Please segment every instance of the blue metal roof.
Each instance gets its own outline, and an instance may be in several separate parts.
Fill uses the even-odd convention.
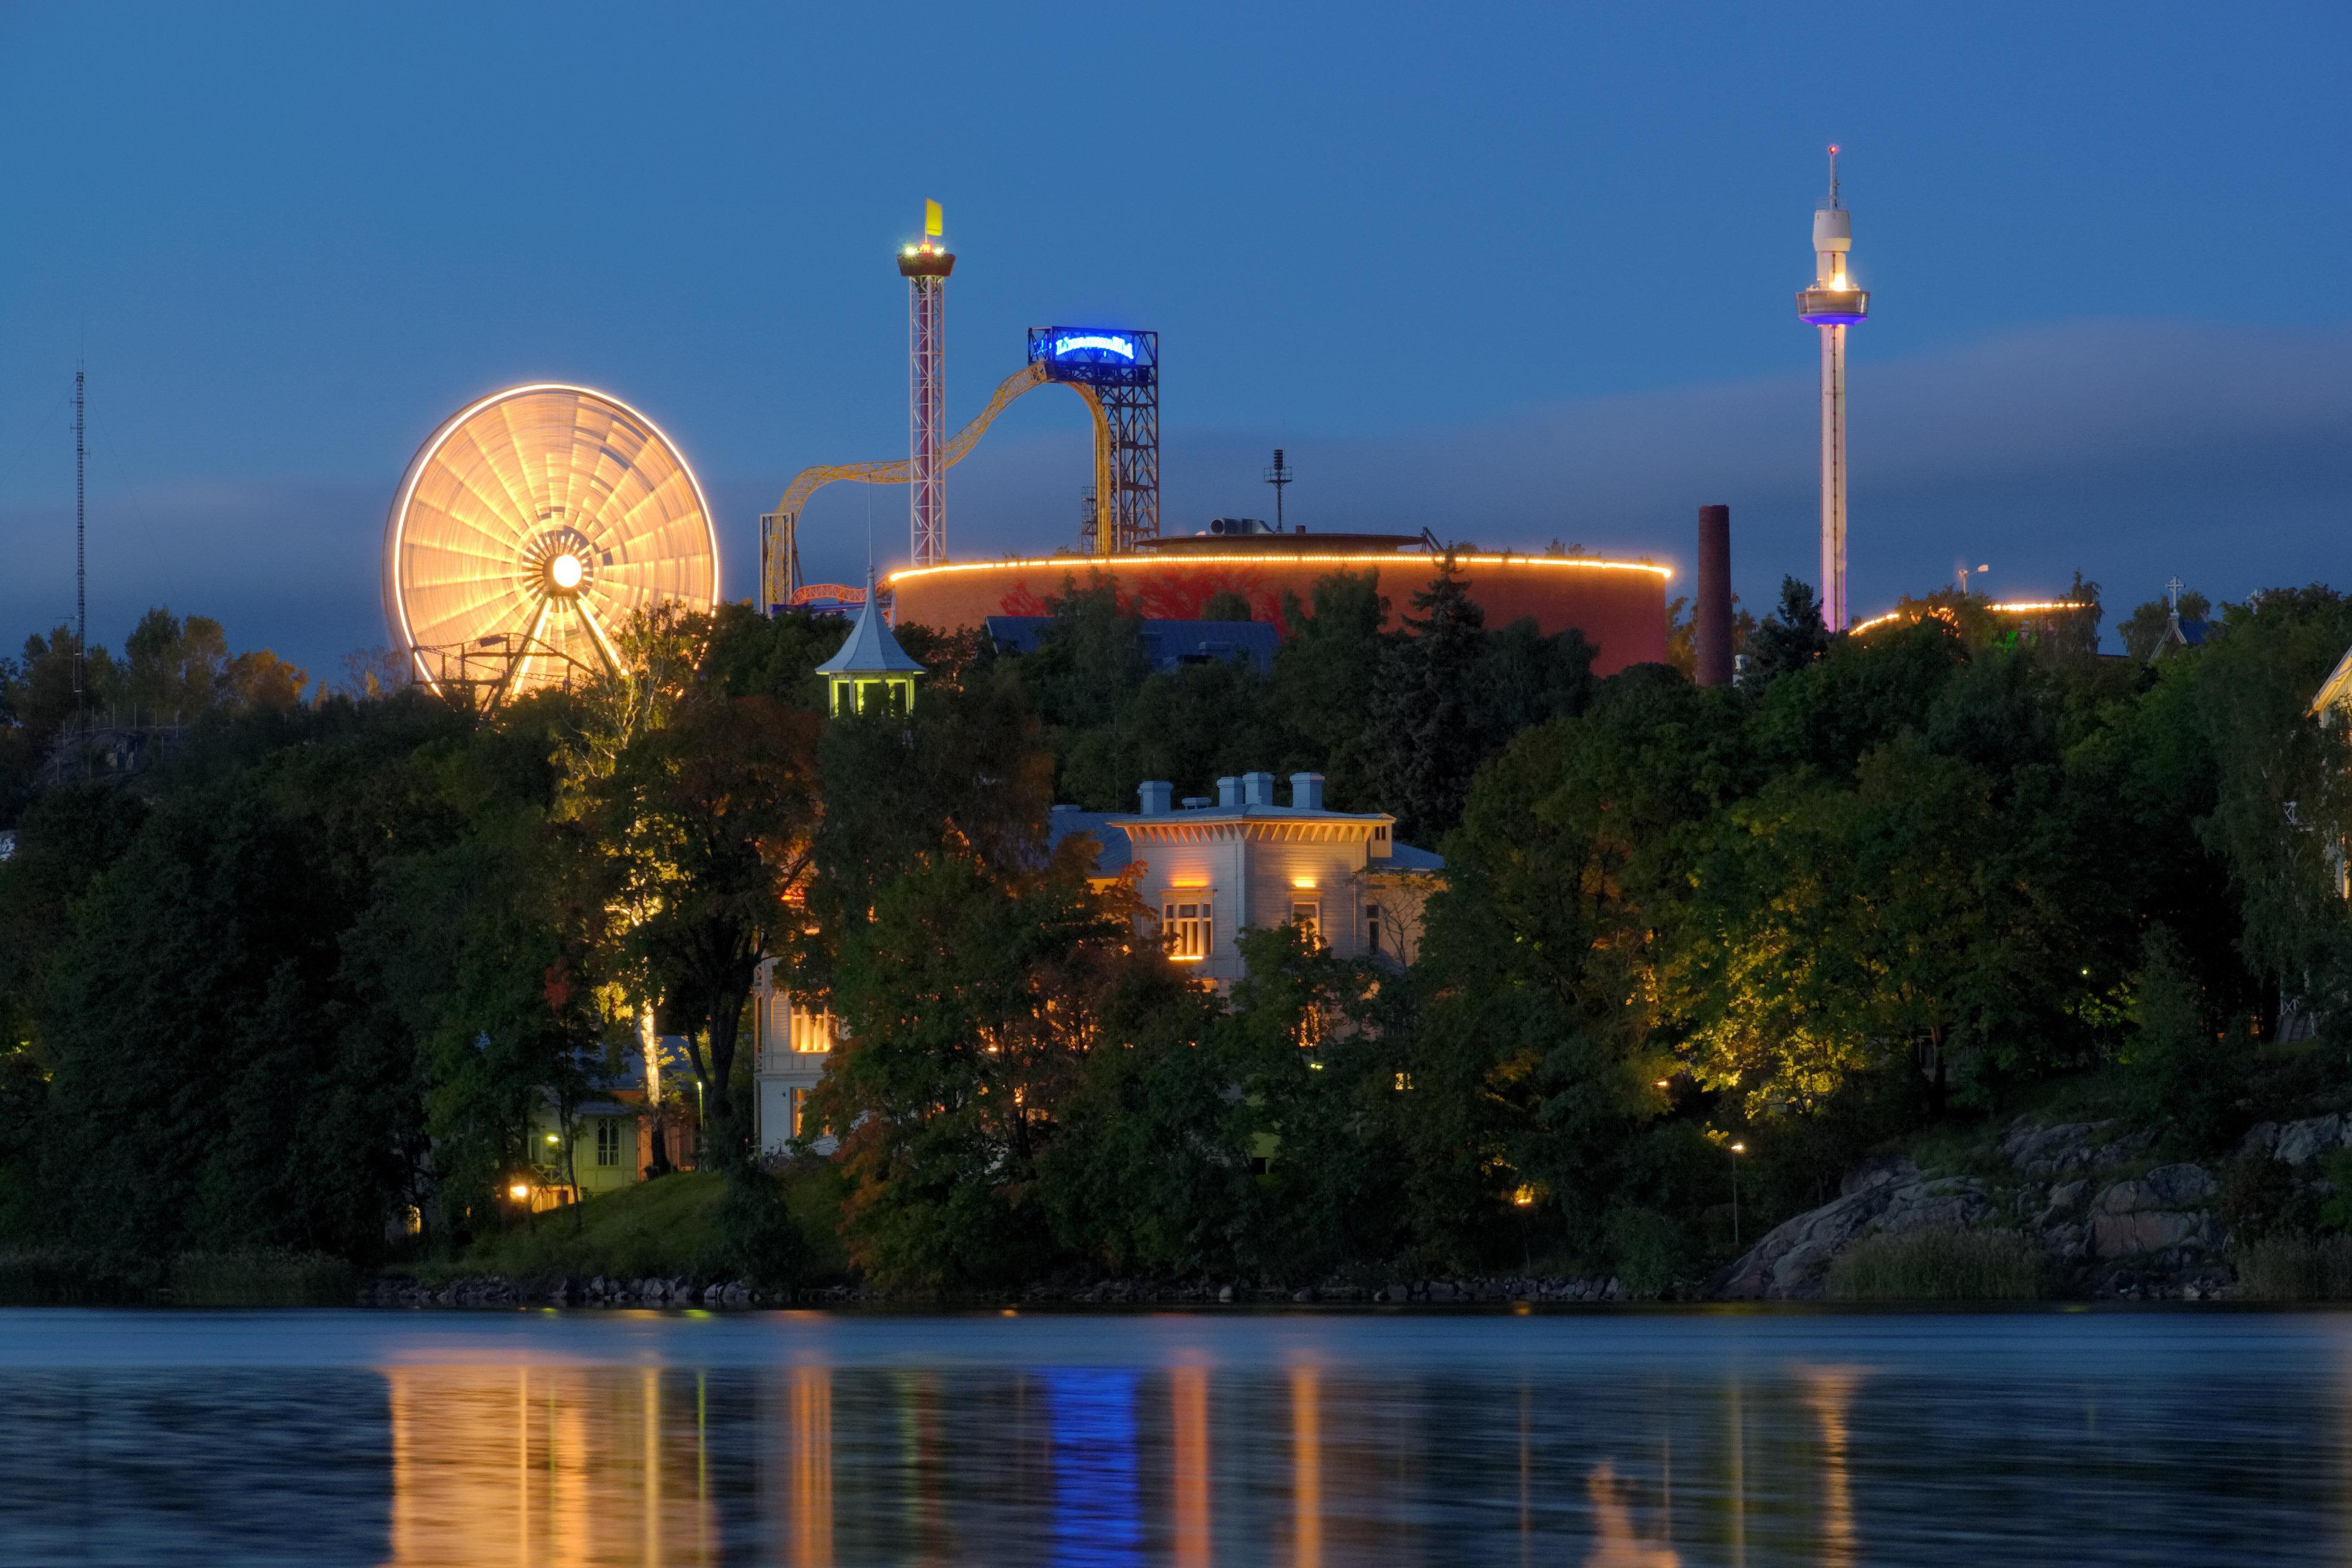
[[[1049,816],[1049,848],[1057,849],[1065,838],[1080,832],[1093,834],[1100,848],[1095,869],[1097,875],[1115,875],[1125,868],[1132,859],[1132,844],[1124,831],[1110,825],[1114,818],[1134,814],[1087,812],[1074,806],[1055,805]]]
[[[1146,658],[1154,670],[1167,671],[1187,663],[1204,663],[1246,658],[1261,674],[1267,670],[1281,638],[1277,628],[1269,623],[1254,621],[1148,620],[1140,622],[1140,638]],[[1000,651],[1027,653],[1035,651],[1055,622],[1051,616],[986,616],[985,632]]]

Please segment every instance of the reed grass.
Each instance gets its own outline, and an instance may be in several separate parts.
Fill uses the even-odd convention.
[[[0,1306],[181,1305],[208,1307],[350,1305],[355,1298],[359,1278],[347,1261],[326,1255],[271,1249],[182,1254],[163,1258],[87,1249],[50,1248],[0,1251]]]
[[[2234,1258],[2243,1299],[2270,1301],[2352,1300],[2352,1237],[2286,1233],[2266,1236],[2240,1245]]]
[[[1832,1263],[1826,1282],[1826,1295],[1836,1300],[1972,1302],[2037,1300],[2045,1292],[2045,1268],[2041,1254],[2018,1232],[1941,1227],[1867,1237],[1843,1251]]]
[[[354,1301],[360,1279],[348,1261],[327,1254],[273,1250],[184,1254],[173,1260],[168,1298],[173,1304],[195,1307],[255,1307],[349,1306]]]

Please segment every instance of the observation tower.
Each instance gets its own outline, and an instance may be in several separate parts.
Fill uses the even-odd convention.
[[[1848,627],[1845,345],[1846,329],[1867,319],[1868,292],[1852,285],[1847,266],[1852,241],[1851,214],[1841,205],[1836,160],[1839,147],[1830,146],[1830,193],[1814,213],[1812,229],[1817,274],[1813,286],[1796,294],[1799,319],[1819,329],[1822,353],[1821,432],[1822,611],[1827,629],[1836,633]]]
[[[902,247],[898,267],[908,283],[910,378],[910,441],[908,471],[912,560],[918,568],[946,563],[943,440],[944,368],[943,315],[944,286],[956,259],[942,245],[942,208],[938,201],[926,200],[923,240]]]

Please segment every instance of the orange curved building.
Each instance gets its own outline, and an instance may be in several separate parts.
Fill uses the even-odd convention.
[[[1102,576],[1116,585],[1122,606],[1150,619],[1192,619],[1214,594],[1234,591],[1250,602],[1255,618],[1277,623],[1286,594],[1310,603],[1315,582],[1335,571],[1376,572],[1394,618],[1408,610],[1410,595],[1436,574],[1437,557],[1422,552],[1276,550],[1237,544],[1234,547],[1111,556],[1072,555],[963,563],[895,572],[886,581],[895,595],[895,621],[949,630],[975,626],[990,616],[1035,616],[1048,613],[1047,601]],[[1531,616],[1545,636],[1576,626],[1598,648],[1594,673],[1611,675],[1633,664],[1664,660],[1667,639],[1665,585],[1673,573],[1664,566],[1591,558],[1467,552],[1455,555],[1456,569],[1492,629]]]

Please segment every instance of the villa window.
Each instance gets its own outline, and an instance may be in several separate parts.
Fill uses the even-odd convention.
[[[814,1090],[806,1086],[788,1089],[791,1137],[797,1138],[822,1136],[824,1131],[823,1125],[813,1122],[810,1114],[810,1102]]]
[[[617,1119],[604,1118],[595,1122],[595,1165],[600,1168],[614,1168],[622,1164],[622,1125]]]
[[[1365,904],[1364,909],[1367,943],[1369,952],[1378,954],[1381,950],[1381,910],[1378,904]]]
[[[1206,902],[1169,903],[1163,907],[1162,937],[1168,957],[1189,962],[1206,960],[1213,944],[1213,905]]]
[[[791,1050],[797,1053],[826,1053],[834,1047],[835,1017],[829,1011],[814,1011],[801,1006],[792,1009],[789,1036]]]
[[[1290,922],[1304,933],[1311,943],[1320,944],[1321,935],[1319,929],[1319,901],[1294,900],[1290,906]]]

